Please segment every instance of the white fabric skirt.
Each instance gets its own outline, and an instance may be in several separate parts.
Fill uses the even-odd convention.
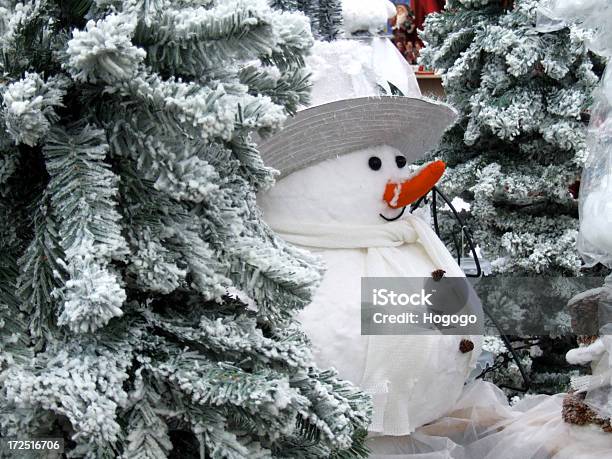
[[[566,423],[561,418],[562,401],[565,394],[529,396],[511,408],[503,392],[493,384],[478,380],[467,385],[455,407],[443,417],[419,428],[412,435],[400,437],[381,436],[368,439],[372,459],[567,459],[597,459],[612,458],[612,434],[603,432],[599,426],[579,426]]]
[[[372,395],[374,406],[373,419],[368,431],[388,435],[407,435],[423,424],[435,420],[452,408],[461,394],[465,382],[479,355],[481,337],[468,336],[476,345],[472,352],[464,354],[459,351],[459,343],[465,336],[422,335],[418,336],[361,336],[360,292],[362,276],[393,277],[430,277],[434,266],[421,244],[405,244],[401,246],[379,250],[365,249],[341,249],[313,251],[324,258],[328,269],[326,275],[311,304],[304,309],[298,317],[311,341],[317,365],[322,368],[335,367],[342,378],[350,381]],[[459,268],[454,273],[450,267],[448,275],[463,275]]]

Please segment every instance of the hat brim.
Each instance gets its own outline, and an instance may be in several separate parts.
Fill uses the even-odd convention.
[[[456,111],[448,105],[419,98],[382,96],[350,99],[337,101],[302,110],[286,123],[283,130],[267,139],[260,140],[258,147],[265,164],[280,171],[282,177],[321,161],[366,148],[383,145],[388,145],[397,149],[406,155],[408,162],[412,163],[420,159],[435,146],[446,129],[453,124],[457,116]]]

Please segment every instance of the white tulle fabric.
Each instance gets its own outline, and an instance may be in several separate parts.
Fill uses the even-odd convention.
[[[404,96],[419,98],[421,94],[416,77],[412,68],[388,39],[384,38],[373,37],[362,40],[340,40],[329,42],[316,42],[311,53],[306,62],[312,74],[311,80],[313,84],[310,101],[310,107],[345,99],[376,96],[380,95],[379,85],[387,94],[391,94],[390,83],[400,90]]]
[[[418,427],[443,415],[454,405],[461,393],[463,385],[479,354],[481,337],[468,336],[475,344],[475,350],[465,354],[459,353],[459,344],[463,336],[360,336],[360,282],[362,277],[430,277],[433,270],[444,269],[450,277],[462,277],[463,273],[438,237],[428,225],[418,217],[410,215],[396,222],[376,225],[322,224],[300,221],[275,220],[274,214],[267,213],[266,220],[283,239],[321,255],[327,264],[327,273],[312,303],[298,316],[312,342],[316,361],[320,367],[335,367],[343,378],[353,382],[373,396],[374,416],[369,429],[371,433],[396,436],[409,434]]]
[[[599,459],[612,457],[612,435],[604,432],[597,426],[578,426],[566,423],[562,419],[561,414],[563,394],[553,396],[541,395],[526,398],[511,408],[503,392],[493,384],[479,380],[467,385],[454,408],[441,418],[416,430],[413,434],[403,437],[386,437],[370,438],[369,443],[373,459],[401,458],[416,459]]]
[[[543,0],[540,5],[538,21],[538,28],[543,31],[551,31],[558,30],[569,24],[576,23],[582,27],[589,30],[590,37],[588,41],[589,48],[596,53],[608,57],[612,57],[612,28],[610,27],[612,19],[612,3],[605,0]]]
[[[608,65],[599,89],[594,93],[594,103],[591,109],[591,120],[587,142],[589,154],[583,172],[580,189],[580,229],[578,248],[588,267],[600,263],[612,267],[612,182],[612,66]],[[593,52],[612,59],[612,2],[599,0],[545,0],[541,5],[538,18],[538,28],[542,31],[554,31],[574,24],[587,30],[588,46]]]

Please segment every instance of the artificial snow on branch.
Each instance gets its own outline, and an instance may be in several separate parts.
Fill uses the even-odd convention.
[[[306,3],[285,2],[276,9],[266,0],[143,1],[139,0],[54,2],[39,0],[23,3],[0,1],[0,408],[0,436],[63,437],[70,457],[100,458],[133,457],[365,457],[364,432],[369,421],[370,398],[331,373],[316,368],[306,339],[294,314],[309,303],[323,273],[319,259],[280,240],[263,221],[254,194],[273,185],[277,173],[263,163],[251,134],[268,135],[282,128],[285,119],[307,101],[310,82],[304,59],[314,41],[307,16],[293,11]],[[337,34],[338,1],[320,2],[320,8],[309,11],[329,38]]]

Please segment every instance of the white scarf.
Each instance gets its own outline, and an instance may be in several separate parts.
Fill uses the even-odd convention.
[[[295,221],[279,221],[268,215],[267,222],[285,241],[313,250],[366,249],[365,276],[403,276],[414,270],[429,275],[428,268],[443,269],[448,276],[457,277],[464,275],[455,260],[429,225],[419,217],[409,214],[400,220],[374,225],[324,224]],[[431,354],[432,358],[437,355],[435,349],[456,337],[370,336],[368,340],[366,363],[362,380],[353,382],[372,395],[374,404],[374,414],[369,431],[394,435],[406,434],[422,423],[418,414],[407,416],[409,409],[402,406],[406,393],[393,393],[393,384],[404,384],[404,388],[417,381],[426,387],[430,378],[437,378],[436,374],[412,375],[410,369],[420,357]],[[410,244],[421,244],[429,260],[411,259],[408,265],[395,248]],[[444,411],[444,405],[436,408],[440,414]]]
[[[400,246],[406,244],[420,243],[431,259],[437,269],[443,269],[452,276],[463,275],[461,271],[457,274],[456,263],[444,245],[428,224],[416,216],[409,214],[400,220],[377,225],[327,224],[280,221],[267,221],[279,236],[288,242],[304,247],[315,249],[368,249],[368,253],[381,249]]]

